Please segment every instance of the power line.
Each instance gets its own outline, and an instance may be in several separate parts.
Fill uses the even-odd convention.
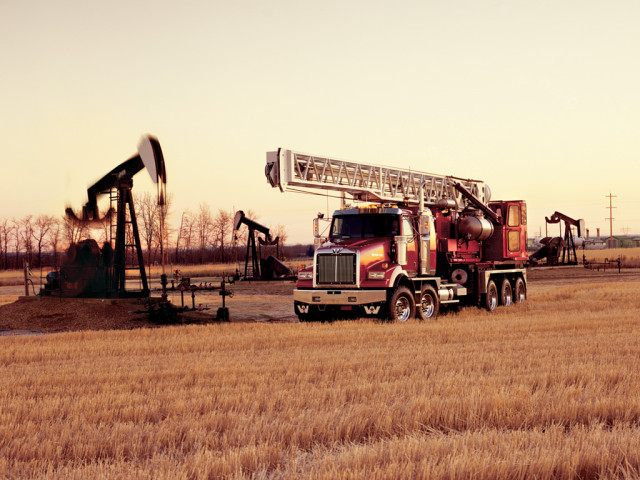
[[[609,207],[604,207],[609,209],[609,217],[604,220],[609,220],[610,224],[610,231],[609,248],[613,248],[613,221],[614,219],[612,213],[613,208],[617,208],[612,205],[612,198],[618,197],[616,195],[612,195],[610,191],[610,194],[604,197],[609,199]]]

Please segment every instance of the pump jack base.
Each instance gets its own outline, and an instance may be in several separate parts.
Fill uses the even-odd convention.
[[[216,320],[218,321],[222,321],[229,322],[229,309],[225,307],[219,307],[216,314]]]

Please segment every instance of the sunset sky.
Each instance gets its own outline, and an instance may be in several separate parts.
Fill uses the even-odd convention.
[[[530,236],[544,230],[544,218],[557,210],[575,218],[584,218],[593,235],[598,226],[608,236],[608,193],[614,194],[614,234],[640,232],[640,1],[495,1],[251,1],[11,1],[0,2],[0,161],[0,218],[45,214],[62,215],[67,204],[79,208],[86,200],[86,186],[135,153],[138,141],[144,132],[158,136],[167,163],[168,190],[174,199],[172,223],[178,224],[183,210],[196,211],[201,201],[216,209],[254,210],[265,225],[285,224],[292,242],[311,242],[311,220],[318,211],[327,211],[326,198],[281,192],[269,186],[264,176],[265,152],[281,147],[345,159],[484,180],[490,185],[495,199],[523,199],[528,202]],[[146,173],[135,177],[134,194],[153,190]]]

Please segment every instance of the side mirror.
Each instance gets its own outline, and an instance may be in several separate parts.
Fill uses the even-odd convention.
[[[320,240],[320,244],[324,243],[328,237],[327,230],[330,226],[331,218],[325,218],[319,214],[319,216],[313,219],[313,235],[316,240]]]

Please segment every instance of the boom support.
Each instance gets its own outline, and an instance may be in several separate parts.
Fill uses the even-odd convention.
[[[421,185],[424,185],[424,206],[437,206],[439,202],[453,200],[452,208],[461,209],[465,206],[467,199],[454,185],[459,184],[486,206],[490,199],[490,188],[481,181],[400,169],[376,165],[352,162],[317,156],[280,148],[277,152],[267,152],[267,162],[265,173],[270,184],[283,192],[294,189],[313,189],[337,191],[347,193],[356,201],[404,203],[408,205],[420,205],[422,197]]]

